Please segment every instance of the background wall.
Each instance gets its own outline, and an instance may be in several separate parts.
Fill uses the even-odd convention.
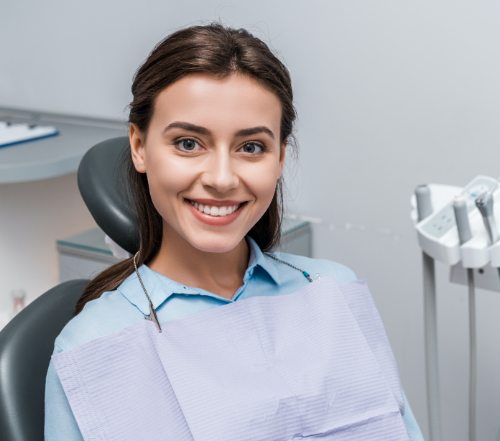
[[[183,26],[221,19],[225,24],[248,28],[272,47],[289,67],[293,78],[299,115],[297,134],[301,152],[300,161],[289,164],[288,204],[290,212],[314,218],[315,224],[315,255],[344,262],[369,282],[386,325],[400,367],[404,387],[424,432],[426,423],[420,257],[409,215],[409,198],[417,183],[434,182],[463,185],[478,173],[499,176],[500,62],[498,55],[500,3],[492,0],[374,1],[364,0],[299,2],[259,0],[244,2],[214,0],[177,2],[154,0],[62,1],[5,0],[0,17],[1,60],[0,69],[0,105],[112,118],[125,118],[132,75],[154,44],[167,34]],[[467,432],[467,302],[465,288],[448,284],[445,268],[438,268],[442,403],[444,440],[463,441]],[[479,440],[500,440],[500,352],[497,341],[500,295],[481,291],[478,295],[479,349]],[[25,246],[12,251],[16,264],[0,275],[12,285],[37,276],[41,287],[56,283],[54,277],[37,273],[37,265],[46,264]],[[52,219],[61,231],[91,225],[92,221],[81,214],[78,226],[65,212]],[[65,194],[74,204],[81,204],[74,185],[66,185]],[[13,247],[1,231],[0,244]],[[47,255],[55,268],[55,251]],[[23,190],[10,188],[11,195]]]

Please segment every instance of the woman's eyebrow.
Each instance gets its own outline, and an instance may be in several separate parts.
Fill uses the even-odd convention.
[[[240,131],[236,132],[236,136],[248,136],[260,133],[264,133],[268,134],[273,140],[275,138],[273,132],[268,128],[264,126],[258,126],[256,127],[239,130]]]
[[[186,122],[177,121],[169,124],[163,131],[164,134],[169,130],[174,128],[178,128],[190,131],[204,135],[209,135],[212,133],[207,128],[190,123]],[[247,136],[254,135],[260,133],[266,133],[273,139],[275,138],[274,134],[268,127],[264,126],[258,126],[256,127],[242,129],[236,132],[235,136]]]
[[[210,135],[210,131],[206,128],[186,122],[174,122],[170,124],[163,130],[163,133],[165,133],[169,130],[174,128],[178,128],[194,132],[205,135]]]

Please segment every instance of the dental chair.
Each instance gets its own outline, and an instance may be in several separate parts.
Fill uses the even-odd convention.
[[[55,339],[67,322],[73,317],[76,304],[89,280],[72,280],[61,284],[44,293],[18,313],[0,332],[0,441],[44,441],[44,407],[45,379]],[[94,146],[85,154],[80,163],[78,171],[78,184],[80,192],[89,210],[97,223],[111,239],[130,253],[135,253],[139,243],[139,235],[125,183],[126,169],[124,165],[125,155],[129,154],[128,137],[120,137],[105,141]]]
[[[43,441],[45,379],[55,339],[61,330],[73,315],[77,300],[83,293],[88,280],[73,280],[61,284],[44,293],[16,315],[0,332],[0,440],[5,441]]]
[[[78,171],[78,186],[83,199],[86,205],[97,224],[115,243],[133,255],[139,249],[139,233],[135,216],[127,189],[127,169],[125,160],[130,153],[130,149],[128,137],[118,137],[101,142],[90,149],[81,160]]]

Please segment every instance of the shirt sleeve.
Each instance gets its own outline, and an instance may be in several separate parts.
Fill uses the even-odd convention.
[[[404,410],[403,417],[405,425],[411,441],[425,441],[409,404],[405,395],[404,396]]]
[[[45,408],[44,437],[45,441],[84,441],[58,376],[51,360],[46,377],[45,396]],[[53,353],[59,352],[57,347]]]

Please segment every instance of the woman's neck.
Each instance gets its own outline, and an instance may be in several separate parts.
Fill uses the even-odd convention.
[[[244,238],[232,251],[221,253],[211,253],[202,251],[192,246],[181,237],[176,234],[169,234],[164,230],[162,242],[158,253],[149,264],[150,268],[176,281],[188,286],[201,288],[227,298],[232,298],[237,289],[243,284],[243,277],[248,265],[249,257],[249,246]]]

